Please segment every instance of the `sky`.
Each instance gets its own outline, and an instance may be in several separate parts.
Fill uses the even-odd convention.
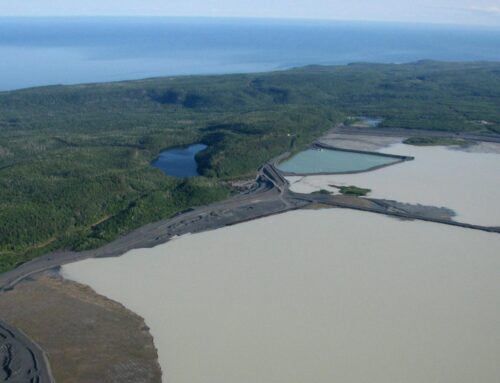
[[[192,16],[215,17],[255,17],[317,19],[408,22],[425,23],[468,24],[500,27],[500,0],[0,0],[0,16]]]

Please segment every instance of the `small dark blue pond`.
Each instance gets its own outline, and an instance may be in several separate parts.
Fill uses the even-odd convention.
[[[187,147],[174,148],[163,151],[156,160],[152,162],[152,166],[160,169],[166,174],[170,176],[185,178],[199,175],[197,163],[195,157],[197,153],[207,148],[207,146],[203,144],[194,144]]]

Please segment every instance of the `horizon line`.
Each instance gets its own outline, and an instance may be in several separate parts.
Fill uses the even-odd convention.
[[[236,20],[269,21],[299,21],[312,23],[317,22],[343,23],[390,24],[421,25],[464,27],[470,28],[489,29],[500,29],[500,24],[491,24],[473,23],[469,24],[450,22],[423,21],[387,20],[365,19],[344,19],[322,18],[305,18],[292,16],[288,17],[256,16],[232,16],[192,15],[153,15],[145,14],[143,15],[0,15],[0,19],[62,19],[69,18],[73,19],[77,18],[86,19],[96,19],[100,18],[105,19],[139,19],[143,18],[160,19],[193,19],[218,20]]]

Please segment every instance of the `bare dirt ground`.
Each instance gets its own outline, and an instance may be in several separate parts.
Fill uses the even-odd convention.
[[[500,154],[500,145],[499,143],[489,142],[479,142],[469,146],[463,147],[454,147],[454,149],[459,150],[461,150],[472,153],[495,153]]]
[[[360,134],[356,135],[339,133],[334,131],[330,131],[318,140],[321,143],[338,148],[352,150],[368,151],[370,152],[377,151],[393,144],[402,142],[405,138],[404,136],[375,136],[367,134]]]
[[[119,382],[152,383],[161,382],[161,372],[152,338],[142,318],[128,310],[123,306],[95,293],[91,288],[64,280],[56,273],[46,272],[36,277],[25,280],[17,285],[15,289],[0,294],[0,311],[5,321],[23,332],[43,348],[49,359],[54,379],[59,383],[71,382],[88,383],[112,383]]]
[[[467,132],[461,133],[457,133],[442,131],[431,131],[427,130],[386,128],[371,128],[356,126],[346,126],[341,124],[334,127],[317,141],[324,144],[342,149],[368,151],[373,152],[401,142],[405,139],[411,137],[427,137],[460,138],[468,141],[470,145],[464,146],[452,146],[453,149],[477,153],[500,153],[500,135],[496,134]]]

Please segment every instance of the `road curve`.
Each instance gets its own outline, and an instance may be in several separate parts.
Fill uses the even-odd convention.
[[[178,236],[190,233],[195,233],[214,229],[302,207],[310,203],[303,200],[290,201],[282,196],[287,188],[286,180],[270,165],[266,164],[259,171],[255,187],[249,192],[237,195],[224,201],[219,202],[185,211],[171,218],[146,225],[97,249],[79,252],[69,251],[58,251],[47,254],[25,263],[13,270],[0,275],[0,291],[12,289],[16,284],[31,275],[80,260],[95,257],[109,257],[118,256],[132,249],[141,248],[150,248],[166,242]]]
[[[46,356],[42,349],[21,332],[11,327],[0,319],[0,382],[17,383],[52,383],[54,382]]]

